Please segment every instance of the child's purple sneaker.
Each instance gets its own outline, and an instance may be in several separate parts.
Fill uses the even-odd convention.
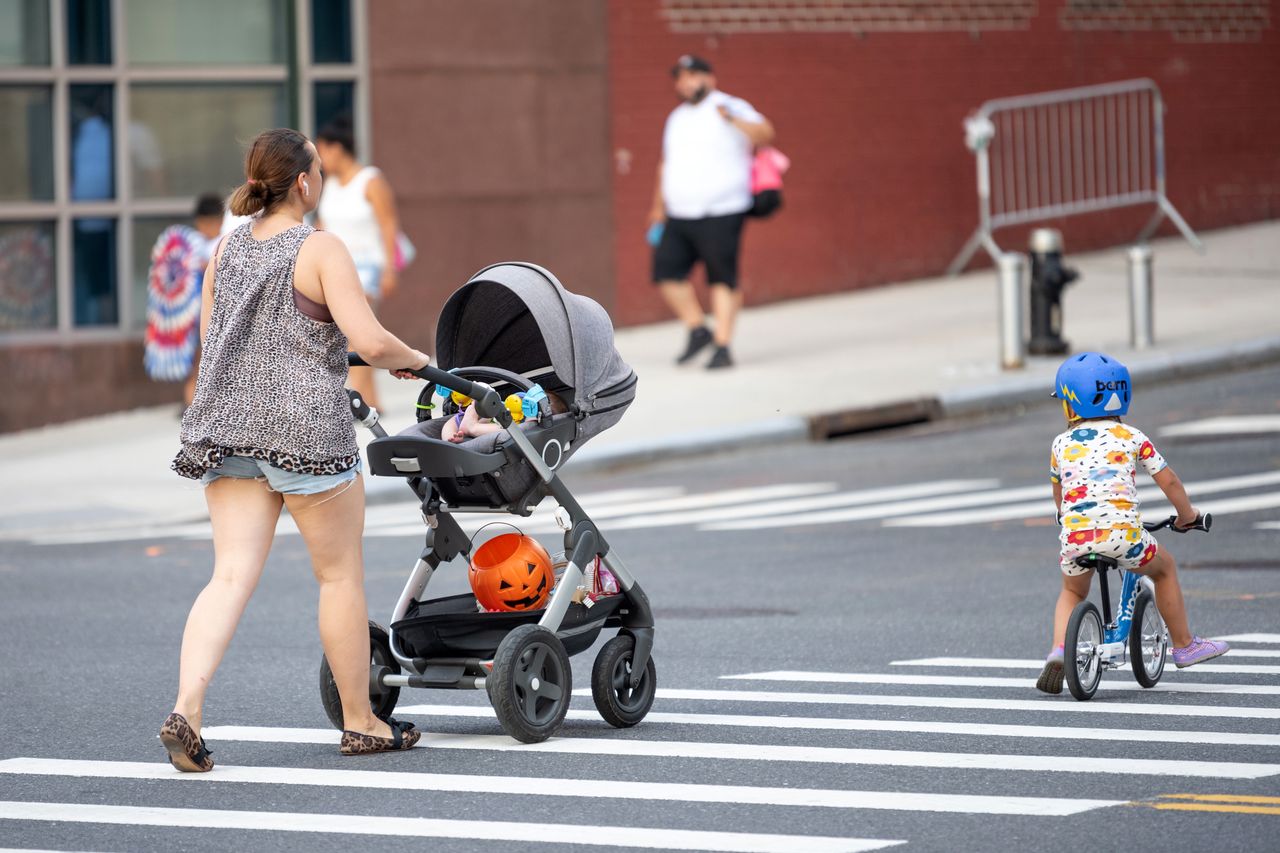
[[[1211,660],[1227,653],[1230,649],[1230,645],[1224,641],[1207,640],[1194,635],[1192,641],[1187,647],[1172,648],[1172,658],[1177,668],[1184,668]]]
[[[1041,673],[1036,683],[1036,689],[1049,694],[1061,694],[1064,675],[1064,650],[1062,646],[1057,646],[1048,655]]]

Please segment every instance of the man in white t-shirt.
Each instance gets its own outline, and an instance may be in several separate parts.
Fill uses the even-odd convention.
[[[710,63],[698,57],[685,54],[672,69],[676,94],[683,101],[667,118],[663,139],[663,150],[650,218],[650,234],[658,235],[653,256],[653,279],[667,304],[689,330],[688,346],[676,361],[684,365],[714,341],[715,349],[707,366],[712,369],[732,366],[729,350],[735,320],[742,303],[738,287],[737,266],[742,225],[753,204],[751,170],[754,148],[768,144],[775,134],[770,123],[747,102],[717,90]],[[696,262],[703,262],[710,288],[714,333],[705,326],[703,310],[688,278]]]

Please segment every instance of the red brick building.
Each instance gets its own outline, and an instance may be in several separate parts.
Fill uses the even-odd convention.
[[[280,90],[274,119],[312,130],[326,109],[353,105],[372,154],[397,190],[404,227],[420,254],[382,314],[394,331],[427,348],[442,301],[474,270],[497,259],[522,258],[546,264],[574,289],[598,298],[621,326],[667,318],[648,281],[649,251],[643,239],[663,121],[675,103],[667,70],[680,53],[696,52],[714,63],[722,89],[751,101],[778,129],[777,145],[792,158],[784,211],[767,222],[748,224],[743,284],[749,305],[941,273],[977,224],[974,161],[963,143],[962,119],[990,98],[1142,77],[1154,79],[1165,97],[1169,197],[1197,231],[1280,215],[1280,41],[1278,0],[879,0],[478,0],[464,4],[440,0],[234,0],[257,14],[254,33],[266,32],[274,17],[295,22],[281,37],[298,39],[297,51],[274,49],[267,67],[243,46],[239,61],[259,63],[227,74],[242,88],[255,73]],[[177,216],[189,198],[147,198],[145,185],[114,201],[90,204],[68,198],[60,179],[49,178],[47,202],[0,184],[0,232],[50,224],[50,320],[37,329],[6,321],[5,300],[30,299],[32,277],[0,283],[0,431],[177,398],[176,387],[150,384],[142,374],[136,297],[124,297],[114,325],[83,328],[69,306],[79,292],[74,224],[89,213],[119,218],[119,280],[136,284],[145,235],[159,215]],[[76,67],[57,51],[0,64],[0,114],[29,121],[40,113],[43,60],[54,115],[77,84]],[[1135,235],[1150,211],[1136,209],[1063,221],[1069,251],[1123,242]],[[121,110],[135,110],[168,60],[175,80],[190,77],[178,58],[148,57],[145,76],[121,52],[112,59]],[[115,0],[110,5],[122,28],[147,0]],[[346,42],[323,39],[317,26],[345,15]],[[55,47],[68,24],[55,10],[44,31]],[[71,146],[53,120],[51,149],[63,156]],[[228,189],[238,180],[233,160],[215,176]],[[1013,249],[1025,244],[1024,236],[1011,229],[1000,241]],[[253,129],[233,126],[228,145]],[[0,60],[17,49],[0,37]],[[0,279],[15,267],[0,256]]]

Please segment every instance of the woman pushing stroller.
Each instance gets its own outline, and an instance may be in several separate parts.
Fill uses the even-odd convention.
[[[342,702],[344,729],[339,750],[345,755],[408,749],[421,737],[411,724],[373,716],[368,693],[370,646],[361,543],[365,501],[360,458],[346,390],[348,340],[370,365],[389,369],[403,379],[429,364],[429,356],[412,348],[383,328],[368,306],[350,253],[336,237],[310,228],[302,218],[316,208],[322,192],[321,162],[313,144],[297,131],[276,128],[254,138],[246,158],[246,181],[231,198],[232,213],[255,216],[223,239],[206,271],[200,315],[204,346],[194,400],[182,419],[181,448],[172,466],[180,475],[202,481],[209,510],[215,551],[213,577],[194,602],[183,635],[177,701],[159,734],[172,762],[180,771],[209,771],[214,764],[200,735],[205,694],[263,569],[282,507],[287,506],[305,541],[319,586],[319,632]]]

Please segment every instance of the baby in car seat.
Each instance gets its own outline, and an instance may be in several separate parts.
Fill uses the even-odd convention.
[[[482,435],[501,431],[503,427],[490,418],[480,418],[474,405],[469,402],[445,423],[441,436],[446,441],[453,443],[460,443]],[[522,407],[526,394],[522,392],[507,396],[507,407],[513,412],[513,423],[519,423],[524,419]],[[561,398],[553,392],[544,392],[553,414],[560,414],[567,411],[567,407]]]

